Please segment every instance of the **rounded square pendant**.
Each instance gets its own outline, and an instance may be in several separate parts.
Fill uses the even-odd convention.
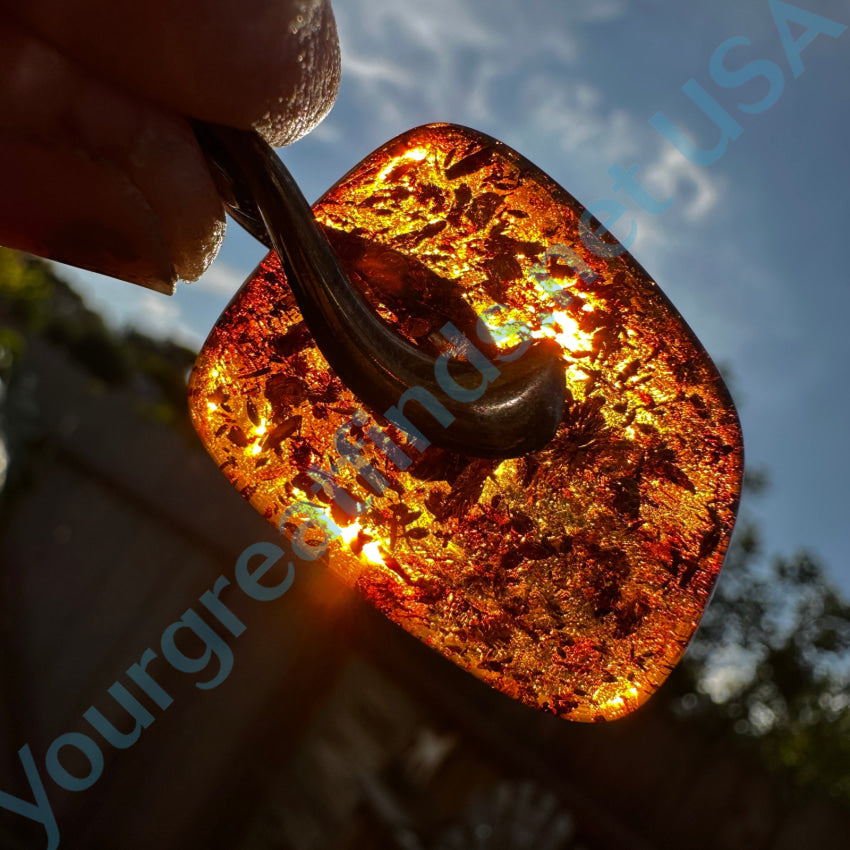
[[[510,359],[520,358],[530,339],[551,339],[560,346],[565,364],[566,404],[558,435],[542,450],[510,460],[474,458],[438,449],[387,411],[368,410],[337,378],[311,339],[274,254],[268,255],[223,312],[198,358],[190,383],[190,411],[201,440],[228,479],[265,519],[285,533],[298,557],[322,561],[396,623],[493,687],[532,706],[575,720],[613,719],[633,710],[657,690],[682,654],[706,607],[733,529],[742,477],[743,447],[737,414],[719,373],[698,340],[652,279],[627,253],[600,259],[580,239],[581,204],[523,157],[486,135],[442,123],[411,130],[369,155],[315,204],[314,211],[351,279],[388,324],[444,364],[447,385],[458,359],[478,364],[482,386]],[[402,414],[420,403],[438,420],[441,412],[424,395],[413,393],[395,408]]]

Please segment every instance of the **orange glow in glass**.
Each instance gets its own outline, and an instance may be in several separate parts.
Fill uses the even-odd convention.
[[[190,384],[190,410],[201,440],[228,479],[259,513],[305,551],[321,556],[331,570],[403,628],[495,688],[529,705],[578,721],[614,719],[637,708],[662,684],[696,628],[722,564],[736,516],[744,458],[737,412],[717,370],[695,336],[652,279],[628,254],[603,260],[584,248],[577,232],[583,207],[526,159],[486,136],[453,125],[431,125],[410,131],[371,154],[319,200],[313,209],[353,281],[389,325],[434,356],[451,345],[439,331],[449,321],[498,367],[499,357],[521,356],[525,338],[551,338],[561,347],[566,368],[567,405],[557,437],[541,451],[514,460],[486,460],[413,445],[411,438],[354,397],[331,371],[304,324],[274,254],[269,254],[223,312],[197,360]],[[496,345],[481,341],[479,318],[487,325]]]

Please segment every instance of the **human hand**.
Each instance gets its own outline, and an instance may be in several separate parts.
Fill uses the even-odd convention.
[[[0,0],[0,244],[172,293],[177,279],[196,279],[212,261],[224,235],[223,207],[187,119],[191,117],[241,128],[255,127],[275,146],[289,143],[312,129],[331,108],[339,82],[339,48],[329,0],[147,0]]]

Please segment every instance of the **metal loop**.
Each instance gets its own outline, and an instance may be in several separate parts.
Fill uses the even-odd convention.
[[[261,242],[276,251],[304,319],[320,351],[345,385],[379,415],[404,405],[404,416],[420,433],[412,436],[444,449],[478,457],[499,458],[517,457],[542,448],[553,438],[561,422],[565,395],[564,364],[559,347],[551,341],[537,341],[516,361],[498,364],[499,374],[476,400],[464,401],[443,390],[437,378],[438,359],[421,350],[388,326],[351,282],[299,188],[272,148],[256,133],[198,122],[193,126],[226,206],[234,220]],[[463,387],[476,388],[484,380],[480,370],[466,359],[453,362],[451,379]],[[439,403],[435,405],[417,387],[427,392]],[[431,412],[420,402],[428,399]]]

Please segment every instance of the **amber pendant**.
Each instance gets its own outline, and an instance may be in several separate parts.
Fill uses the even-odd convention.
[[[389,326],[444,364],[446,385],[451,385],[453,363],[473,363],[480,373],[480,386],[453,386],[471,399],[505,363],[518,359],[533,340],[553,340],[562,352],[566,390],[563,419],[553,440],[539,451],[511,459],[472,457],[438,448],[398,417],[367,408],[332,372],[301,317],[275,254],[269,254],[223,312],[198,358],[190,383],[190,409],[199,436],[228,479],[262,516],[287,536],[298,557],[321,560],[396,623],[503,693],[565,718],[584,721],[618,718],[639,706],[661,685],[697,627],[722,563],[735,521],[744,455],[736,410],[717,370],[698,340],[652,279],[628,254],[604,260],[585,248],[578,234],[582,206],[531,163],[501,143],[466,128],[441,124],[413,129],[371,154],[322,197],[313,208],[350,278]],[[412,397],[400,410],[409,412],[422,401]],[[424,408],[439,421],[439,408]]]

